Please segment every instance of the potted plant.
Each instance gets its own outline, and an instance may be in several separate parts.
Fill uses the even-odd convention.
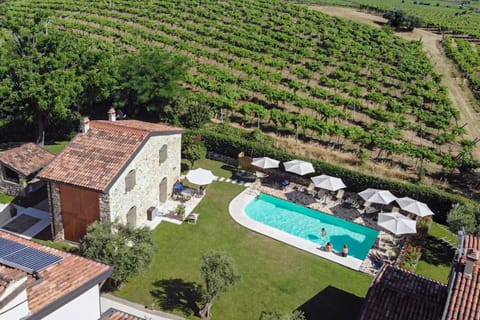
[[[175,214],[178,216],[182,216],[182,218],[184,217],[186,210],[186,206],[184,204],[180,204],[176,207]]]

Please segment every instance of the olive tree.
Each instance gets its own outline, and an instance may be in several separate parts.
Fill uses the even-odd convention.
[[[233,262],[229,256],[221,252],[210,251],[202,256],[202,261],[200,269],[201,276],[205,282],[206,286],[204,292],[205,306],[199,311],[199,315],[204,319],[210,319],[211,315],[211,308],[215,300],[219,297],[221,293],[226,292],[228,288],[234,285],[238,281],[240,277],[236,272]]]

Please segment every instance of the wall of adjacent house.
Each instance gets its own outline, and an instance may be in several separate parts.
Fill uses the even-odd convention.
[[[79,296],[75,298],[50,314],[43,318],[45,320],[58,320],[62,319],[75,320],[95,320],[99,319],[101,314],[100,304],[99,285],[94,285],[94,286]]]
[[[16,320],[21,319],[29,315],[30,311],[28,305],[27,290],[25,289],[19,293],[10,301],[2,308],[0,308],[0,319],[5,320]],[[27,276],[13,283],[12,282],[0,296],[0,301],[7,297],[15,290],[25,283],[27,280]]]
[[[64,235],[63,218],[61,212],[61,200],[60,193],[59,184],[55,182],[48,182],[47,185],[49,204],[49,208],[52,222],[51,227],[53,238],[56,240],[64,240]]]
[[[122,223],[127,223],[127,214],[134,205],[136,208],[136,226],[141,226],[147,224],[147,211],[150,207],[160,205],[160,184],[163,178],[167,177],[167,197],[169,198],[172,192],[174,183],[179,179],[181,167],[181,134],[172,134],[174,135],[153,136],[148,139],[146,143],[107,192],[108,196],[102,196],[100,200],[100,216],[104,219],[117,219]],[[134,169],[135,170],[136,180],[135,187],[131,190],[127,192],[125,179],[129,172]],[[167,146],[167,157],[165,161],[160,164],[160,150],[165,143]]]
[[[0,167],[0,192],[5,193],[9,195],[15,196],[24,195],[24,187],[20,184],[4,179],[4,168],[1,164]],[[20,178],[22,178],[21,175]]]

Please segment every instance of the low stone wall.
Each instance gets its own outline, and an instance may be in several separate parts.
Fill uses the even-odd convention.
[[[24,196],[25,192],[24,188],[20,185],[9,181],[1,180],[0,181],[0,192],[6,193],[6,194],[14,196]]]

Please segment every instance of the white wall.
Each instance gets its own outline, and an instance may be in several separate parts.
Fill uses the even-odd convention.
[[[145,225],[147,221],[147,210],[152,206],[157,206],[159,203],[159,185],[163,178],[167,176],[167,184],[168,198],[171,194],[173,185],[180,176],[181,164],[181,134],[171,134],[173,135],[157,136],[150,137],[144,146],[132,161],[126,168],[110,189],[110,210],[112,219],[118,218],[121,223],[127,223],[126,215],[132,206],[136,206],[137,217],[136,222],[137,226]],[[132,169],[136,169],[136,184],[133,190],[125,193],[125,177]],[[159,165],[159,152],[164,144],[168,144],[167,156],[167,160]]]
[[[66,320],[64,319],[73,320],[98,320],[100,317],[100,305],[99,286],[95,284],[92,288],[85,292],[80,296],[66,304],[52,313],[43,318],[45,320]]]
[[[22,318],[28,315],[29,311],[27,297],[27,290],[25,289],[4,307],[0,311],[0,319],[5,320],[17,320]],[[0,296],[0,301],[7,296],[20,285],[27,281],[27,277],[26,277],[9,286],[8,286],[6,290],[2,296]]]
[[[4,204],[0,203],[0,225],[1,225],[11,218],[10,209],[11,204]]]

